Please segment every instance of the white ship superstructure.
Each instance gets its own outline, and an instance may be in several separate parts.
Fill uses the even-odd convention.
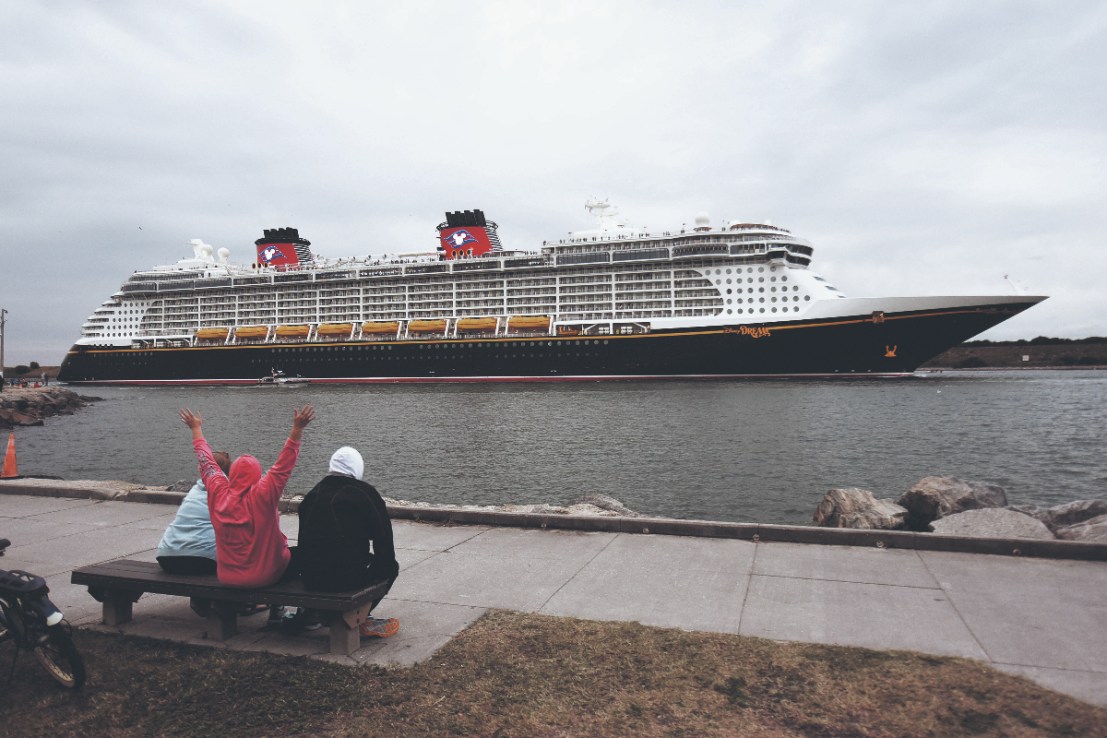
[[[618,226],[571,234],[567,239],[545,244],[538,253],[510,252],[446,261],[433,252],[386,260],[368,257],[334,261],[317,260],[275,270],[228,263],[226,248],[214,259],[212,247],[193,239],[194,256],[171,265],[136,272],[85,323],[78,345],[117,346],[191,345],[206,340],[202,329],[227,330],[222,342],[298,340],[331,340],[382,337],[361,332],[366,321],[397,321],[396,339],[416,320],[444,321],[440,335],[466,333],[463,318],[496,318],[496,334],[511,334],[510,317],[548,317],[547,330],[555,335],[559,326],[594,335],[717,324],[752,319],[768,323],[803,315],[813,301],[845,297],[836,288],[807,268],[813,249],[809,243],[772,225],[741,223],[712,228],[701,213],[692,229],[651,233]],[[319,334],[320,325],[349,324],[349,334]],[[238,328],[268,327],[265,336],[236,334]],[[276,335],[280,326],[300,329],[293,336]]]

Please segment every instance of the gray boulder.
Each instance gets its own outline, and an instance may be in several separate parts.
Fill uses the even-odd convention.
[[[1102,543],[1107,543],[1107,513],[1073,525],[1057,528],[1056,533],[1057,538],[1065,540],[1080,541]]]
[[[1056,533],[1059,529],[1079,524],[1103,515],[1107,515],[1107,500],[1079,500],[1055,506],[1048,508],[1041,508],[1033,506],[1011,506],[1012,509],[1035,517]]]
[[[1045,522],[1050,528],[1070,526],[1088,521],[1094,518],[1107,515],[1107,500],[1079,500],[1048,508],[1048,518]]]
[[[1002,487],[989,483],[963,480],[953,477],[928,476],[922,479],[896,502],[908,510],[906,525],[910,530],[927,531],[930,523],[940,518],[970,510],[999,507],[1005,507],[1008,503],[1006,494]]]
[[[841,488],[828,491],[818,506],[813,516],[813,523],[818,526],[827,527],[865,529],[900,529],[904,527],[908,510],[889,499],[876,499],[870,491],[858,488]]]
[[[190,491],[194,483],[194,482],[186,480],[179,480],[166,487],[166,491],[178,492],[182,492],[186,493]]]
[[[966,511],[949,515],[934,521],[932,527],[934,534],[985,538],[1010,538],[1053,539],[1054,535],[1043,523],[1020,512],[999,508],[987,508]]]
[[[607,495],[596,493],[591,493],[583,496],[571,502],[570,505],[591,505],[603,510],[613,513],[620,516],[631,517],[639,517],[640,514],[626,507],[622,502],[615,498]]]

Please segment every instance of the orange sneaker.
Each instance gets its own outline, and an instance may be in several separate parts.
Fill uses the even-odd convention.
[[[395,618],[382,619],[370,617],[364,622],[360,624],[359,631],[361,636],[370,637],[389,637],[397,633],[400,628],[400,621]]]

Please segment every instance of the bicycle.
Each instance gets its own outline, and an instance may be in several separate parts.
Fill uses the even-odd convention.
[[[7,571],[0,569],[0,642],[13,641],[15,645],[9,681],[14,678],[16,663],[20,651],[33,651],[43,668],[62,688],[77,689],[84,684],[86,676],[84,663],[72,640],[70,627],[62,613],[48,598],[49,589],[43,578],[20,570]],[[11,543],[8,539],[0,539],[0,557]]]

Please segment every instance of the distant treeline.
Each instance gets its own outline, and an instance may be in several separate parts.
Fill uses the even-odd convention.
[[[1040,336],[1029,340],[1025,339],[1010,341],[977,340],[964,342],[961,346],[972,347],[1005,346],[1037,346],[1102,344],[1107,343],[1107,337],[1089,337],[1077,339],[1057,338]]]
[[[923,368],[951,368],[962,369],[985,368],[1070,368],[1107,367],[1107,337],[1091,337],[1078,339],[1038,337],[1030,340],[1004,341],[977,340],[966,342],[952,348],[923,364]]]

